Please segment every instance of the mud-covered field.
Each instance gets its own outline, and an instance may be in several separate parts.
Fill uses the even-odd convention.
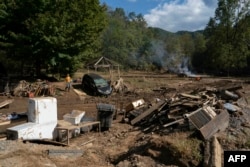
[[[2,139],[0,142],[0,166],[5,167],[32,167],[36,166],[43,167],[64,167],[69,166],[76,167],[80,166],[95,167],[103,166],[104,167],[112,166],[123,167],[155,167],[178,166],[182,167],[187,166],[202,166],[202,162],[193,161],[190,157],[181,156],[176,156],[176,152],[171,147],[168,141],[174,136],[162,135],[155,133],[145,133],[128,123],[123,122],[123,115],[118,113],[116,118],[112,122],[112,127],[107,131],[98,132],[94,130],[88,132],[82,133],[77,137],[70,139],[70,146],[61,146],[50,144],[6,140]],[[164,99],[172,97],[174,93],[189,92],[195,89],[208,86],[222,87],[228,85],[240,84],[244,88],[240,91],[248,98],[249,97],[250,89],[247,79],[227,78],[217,78],[205,77],[198,81],[192,78],[179,78],[175,76],[161,75],[145,75],[134,75],[133,80],[139,80],[138,85],[129,80],[131,76],[122,76],[129,88],[129,92],[123,93],[114,93],[108,97],[96,97],[88,96],[83,92],[79,94],[79,91],[81,91],[79,83],[74,83],[73,86],[77,91],[71,90],[69,93],[64,91],[65,82],[53,82],[57,89],[56,93],[58,112],[58,120],[63,119],[63,115],[69,113],[73,110],[81,110],[86,112],[84,116],[96,119],[97,115],[96,103],[104,103],[113,104],[118,109],[135,100],[143,98],[147,102],[152,102],[156,99]],[[0,100],[3,101],[9,98],[13,98],[14,102],[10,104],[8,108],[4,108],[0,109],[0,113],[5,114],[15,112],[19,113],[27,111],[28,101],[28,97],[11,97],[1,96]],[[188,137],[194,133],[193,131],[187,131],[185,132],[179,132],[177,140],[182,140]],[[49,154],[49,150],[67,150],[72,153],[64,153],[53,155]],[[156,91],[161,87],[174,88],[175,92],[166,92]],[[222,143],[224,147],[230,147],[235,149],[237,147],[234,141],[231,143]],[[73,150],[80,150],[83,154],[79,154]],[[200,151],[203,155],[203,150],[201,147]],[[250,131],[246,127],[245,132]],[[246,134],[244,137],[248,137]]]

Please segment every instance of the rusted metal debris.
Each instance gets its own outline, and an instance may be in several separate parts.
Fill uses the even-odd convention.
[[[235,86],[218,88],[209,87],[198,90],[200,91],[195,90],[189,93],[176,93],[172,98],[168,99],[159,99],[155,105],[143,103],[140,105],[136,105],[138,101],[143,102],[145,101],[142,99],[132,102],[125,107],[124,120],[128,120],[129,123],[134,126],[141,127],[145,130],[152,132],[153,131],[162,133],[169,132],[173,130],[191,130],[195,129],[200,132],[204,139],[208,140],[215,134],[220,131],[224,131],[229,125],[230,116],[239,112],[243,113],[242,107],[238,103],[246,105],[247,101],[243,100],[244,96],[239,90],[243,88],[239,85]]]

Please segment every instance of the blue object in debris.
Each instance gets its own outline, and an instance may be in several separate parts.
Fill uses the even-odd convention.
[[[19,118],[18,113],[17,115],[14,111],[13,113],[8,115],[7,119],[10,120],[18,119]]]

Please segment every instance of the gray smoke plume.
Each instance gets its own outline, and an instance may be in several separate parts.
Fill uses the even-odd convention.
[[[169,72],[180,74],[180,73],[185,74],[189,76],[191,75],[195,75],[190,69],[190,61],[189,57],[185,56],[182,54],[171,54],[166,51],[164,42],[159,40],[160,41],[154,41],[151,43],[152,49],[151,48],[153,55],[152,53],[151,59],[152,63],[156,64],[163,69]]]

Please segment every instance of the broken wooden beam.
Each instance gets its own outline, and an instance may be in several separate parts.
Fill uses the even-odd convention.
[[[184,118],[177,120],[163,125],[163,127],[167,127],[177,123],[183,122],[184,120]]]

